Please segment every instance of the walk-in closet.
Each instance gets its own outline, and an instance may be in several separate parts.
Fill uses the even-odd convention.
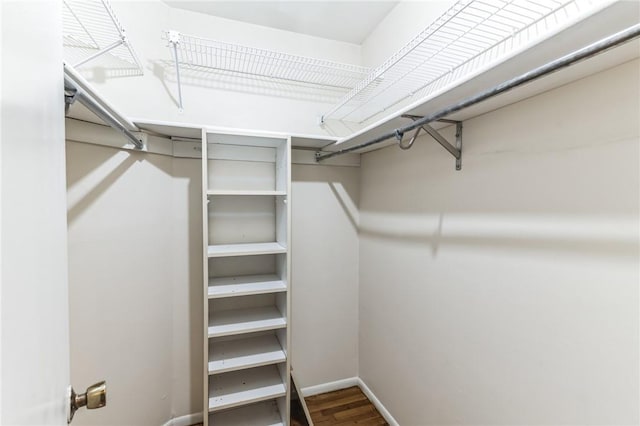
[[[33,0],[0,0],[0,241],[0,425],[160,426],[495,425],[640,425],[640,3],[636,0],[263,0]]]

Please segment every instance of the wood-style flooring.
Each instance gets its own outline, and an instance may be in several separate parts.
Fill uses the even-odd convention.
[[[320,426],[337,425],[341,426],[358,425],[389,425],[360,389],[359,387],[356,386],[333,392],[306,397],[305,400],[315,426]]]
[[[325,426],[334,425],[339,426],[388,425],[388,424],[373,405],[362,392],[359,387],[356,386],[345,389],[336,391],[312,396],[305,398],[305,400],[315,426]],[[296,419],[296,415],[292,415],[291,426],[302,426],[306,424]],[[200,424],[192,426],[202,426]]]

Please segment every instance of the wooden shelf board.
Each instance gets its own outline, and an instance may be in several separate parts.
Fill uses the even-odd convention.
[[[241,407],[210,414],[210,424],[229,426],[284,426],[279,410],[275,401],[266,401],[248,405]]]
[[[209,299],[260,294],[283,292],[287,290],[285,282],[275,275],[251,275],[245,276],[219,278],[213,278],[209,279],[208,296]]]
[[[210,318],[208,332],[209,337],[218,337],[285,328],[288,324],[280,311],[274,306],[255,308],[227,310],[216,312],[214,311]]]
[[[268,366],[237,371],[210,377],[209,382],[209,411],[211,412],[246,405],[257,402],[274,399],[286,395],[287,389],[280,376],[278,369],[274,366]]]
[[[243,196],[285,196],[287,191],[271,190],[208,190],[207,193],[208,196],[224,195]]]
[[[280,363],[286,361],[286,355],[275,335],[265,335],[256,337],[221,342],[217,342],[209,347],[209,357],[208,368],[209,374],[217,374],[244,369]]]
[[[208,257],[220,257],[243,256],[254,255],[273,254],[286,253],[288,248],[276,242],[270,242],[268,243],[255,243],[233,244],[228,244],[208,245]]]

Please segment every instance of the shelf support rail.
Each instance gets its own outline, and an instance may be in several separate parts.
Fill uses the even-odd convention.
[[[122,44],[126,46],[133,60],[142,74],[144,74],[143,66],[134,49],[132,45],[129,41],[125,31],[123,27],[118,20],[116,16],[109,3],[105,0],[101,0],[103,5],[119,34]]]
[[[168,31],[168,41],[171,46],[174,59],[175,63],[175,67],[177,84],[178,94],[179,112],[183,112],[183,103],[181,85],[180,74],[179,61],[177,47],[180,43],[181,36],[179,31]]]
[[[632,40],[640,36],[640,24],[636,24],[628,28],[584,47],[511,79],[485,90],[443,109],[416,119],[410,124],[390,131],[361,144],[331,152],[316,151],[316,163],[339,155],[352,152],[395,138],[401,143],[404,134],[469,107],[564,68],[570,66]],[[461,134],[459,144],[461,149]],[[455,167],[458,171],[458,163]]]
[[[79,67],[92,60],[126,43],[124,36],[122,39],[118,40],[102,49],[93,54],[79,62],[73,65],[75,67]]]

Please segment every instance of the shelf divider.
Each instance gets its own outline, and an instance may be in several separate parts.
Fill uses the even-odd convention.
[[[281,397],[286,395],[287,391],[286,384],[283,383],[279,373],[275,366],[262,367],[226,373],[219,376],[211,376],[209,379],[209,411],[213,412],[217,411]]]
[[[207,195],[210,196],[268,196],[287,196],[286,191],[276,190],[229,190],[215,189],[207,190]]]
[[[270,242],[268,243],[254,243],[232,244],[219,244],[209,245],[207,250],[209,258],[216,257],[247,256],[252,255],[278,254],[287,252],[287,248],[279,243],[275,242]]]
[[[211,299],[230,297],[272,293],[283,292],[287,290],[287,286],[285,282],[275,275],[249,275],[245,276],[218,278],[209,278],[208,298]]]
[[[213,424],[218,424],[226,426],[284,426],[278,407],[275,401],[265,401],[210,414],[213,418]]]
[[[208,337],[210,338],[242,334],[261,331],[273,330],[287,327],[287,321],[280,311],[274,306],[242,309],[236,309],[213,312],[210,316],[208,331]]]
[[[244,369],[280,363],[286,361],[286,355],[275,334],[267,335],[229,341],[210,343],[209,358],[209,374],[219,374]]]

